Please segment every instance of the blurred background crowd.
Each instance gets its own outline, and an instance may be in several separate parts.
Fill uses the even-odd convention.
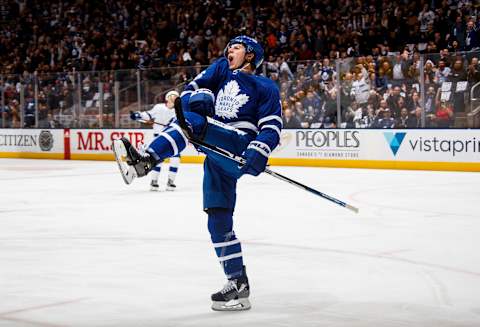
[[[28,0],[0,1],[0,47],[1,127],[98,127],[119,124],[113,117],[141,105],[143,109],[163,99],[159,95],[168,88],[188,80],[221,55],[229,39],[238,34],[252,35],[264,45],[265,61],[259,72],[277,82],[281,93],[285,128],[379,128],[464,127],[466,113],[474,111],[471,94],[472,88],[480,79],[480,21],[477,17],[480,4],[474,1],[433,0],[429,1],[346,0],[268,1],[201,0],[197,1],[69,0],[52,1]],[[80,126],[80,115],[92,116]],[[99,114],[106,124],[98,125]],[[122,89],[124,101],[120,101]]]

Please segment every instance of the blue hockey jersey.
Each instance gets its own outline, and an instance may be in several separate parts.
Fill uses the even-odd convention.
[[[272,80],[263,77],[246,73],[240,70],[230,70],[227,58],[223,57],[216,61],[200,74],[191,82],[187,86],[181,96],[184,108],[186,108],[191,93],[200,88],[210,89],[215,94],[215,112],[214,119],[249,133],[257,133],[256,140],[268,145],[270,152],[279,144],[282,125],[282,114],[279,90]]]

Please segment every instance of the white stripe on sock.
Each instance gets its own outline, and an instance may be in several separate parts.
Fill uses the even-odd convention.
[[[177,145],[175,141],[169,134],[165,133],[161,132],[163,133],[160,133],[160,136],[162,136],[168,140],[171,145],[173,149],[173,155],[177,155],[178,153],[178,149]]]
[[[219,261],[222,262],[232,259],[242,257],[242,252],[238,252],[240,253],[236,253],[225,256],[219,257]]]
[[[241,242],[238,239],[234,240],[225,242],[213,243],[214,247],[217,248],[224,247],[240,243]]]

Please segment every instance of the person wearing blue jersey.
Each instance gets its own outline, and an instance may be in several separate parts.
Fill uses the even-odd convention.
[[[243,157],[247,163],[242,166],[205,148],[199,147],[205,154],[203,186],[203,207],[208,216],[208,228],[214,248],[228,281],[222,290],[212,295],[212,309],[223,311],[245,310],[250,308],[249,296],[250,288],[243,260],[241,245],[233,229],[233,217],[236,201],[236,182],[244,173],[256,176],[264,171],[270,154],[279,143],[282,126],[281,106],[279,90],[271,80],[254,74],[263,62],[263,49],[255,39],[247,36],[237,36],[228,43],[224,51],[224,56],[218,59],[186,86],[181,95],[182,106],[190,136]],[[184,149],[188,142],[187,133],[181,129],[177,122],[173,122],[151,143],[145,154],[138,153],[126,139],[121,139],[128,154],[127,163],[135,168],[136,176],[144,176],[159,161],[177,154]]]

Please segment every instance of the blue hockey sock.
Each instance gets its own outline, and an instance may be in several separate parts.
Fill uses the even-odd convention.
[[[147,151],[158,161],[163,161],[164,159],[176,156],[185,148],[188,143],[187,137],[175,120],[174,124],[173,122],[164,130],[151,142]],[[185,112],[186,123],[192,131],[195,136],[199,137],[203,132],[206,125],[206,119],[198,114],[190,112]]]
[[[215,250],[221,264],[228,279],[233,279],[242,275],[243,271],[243,261],[240,241],[237,239],[233,230],[233,209],[217,208],[211,208],[207,210],[208,216],[208,227]]]
[[[163,131],[151,142],[147,151],[158,161],[162,161],[167,158],[177,155],[185,148],[187,144],[187,140],[184,134],[178,125],[173,123],[169,125],[169,127]]]

